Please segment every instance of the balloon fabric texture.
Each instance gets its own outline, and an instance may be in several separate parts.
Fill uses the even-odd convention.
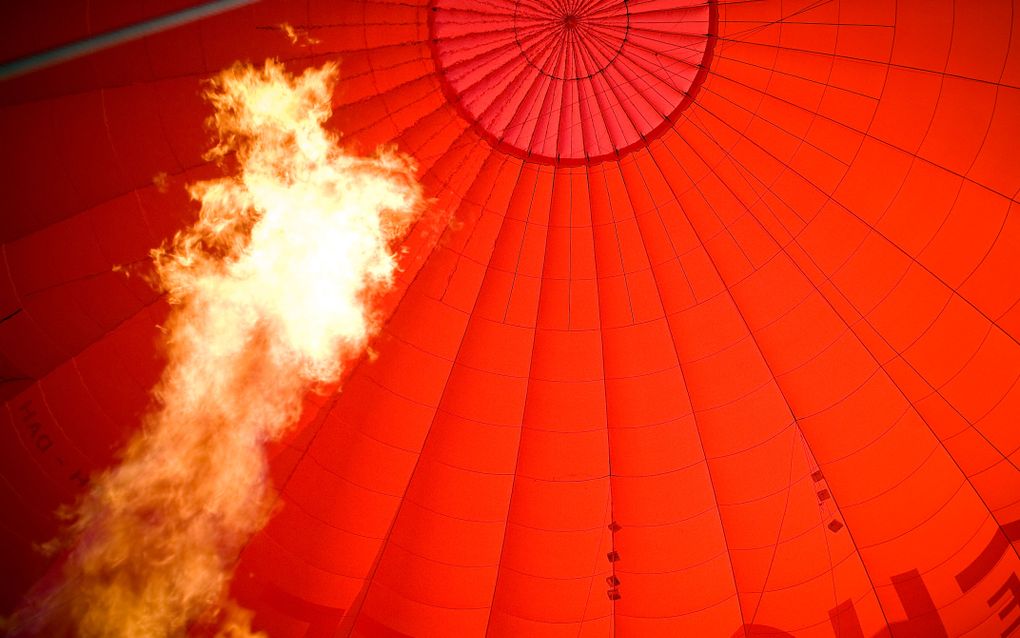
[[[240,546],[229,592],[263,634],[274,637],[897,638],[1020,637],[1020,37],[1020,4],[1011,0],[265,0],[223,10],[0,82],[0,133],[4,139],[0,279],[0,616],[62,567],[36,547],[60,535],[58,508],[83,497],[99,472],[116,465],[151,405],[169,354],[164,342],[173,299],[150,286],[151,252],[197,221],[193,185],[223,182],[229,163],[208,154],[213,109],[202,96],[214,75],[236,64],[276,60],[293,75],[334,63],[340,69],[323,125],[343,148],[329,157],[378,158],[423,205],[397,234],[396,268],[371,305],[358,357],[329,368],[328,382],[297,399],[301,418],[278,439],[263,437],[269,463],[251,465],[273,502],[255,510],[268,522]],[[201,6],[197,0],[71,1],[0,6],[0,62],[12,61]],[[227,451],[233,430],[225,419],[202,446]],[[309,334],[299,312],[288,329],[298,341]],[[308,287],[323,284],[316,266],[308,271]]]

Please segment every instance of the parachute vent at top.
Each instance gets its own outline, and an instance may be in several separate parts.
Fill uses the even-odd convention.
[[[447,96],[487,139],[503,150],[532,161],[566,165],[615,159],[659,136],[694,99],[710,65],[717,14],[715,0],[655,0],[633,4],[626,0],[542,2],[527,0],[432,0],[430,17],[431,47]]]

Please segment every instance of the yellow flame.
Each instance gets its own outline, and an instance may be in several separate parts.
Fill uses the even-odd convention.
[[[310,36],[308,29],[302,28],[296,28],[288,23],[280,23],[279,28],[292,44],[297,45],[313,45],[322,42],[318,39]]]
[[[268,62],[260,69],[238,64],[214,78],[206,96],[216,110],[211,121],[218,139],[209,156],[238,167],[235,175],[193,185],[190,192],[202,205],[197,223],[176,235],[171,244],[153,252],[158,278],[174,306],[165,327],[168,364],[154,392],[157,406],[144,419],[141,431],[129,442],[119,465],[94,479],[91,490],[73,512],[72,543],[60,580],[22,608],[16,619],[24,631],[35,634],[122,637],[183,635],[196,623],[217,625],[221,635],[249,635],[247,615],[225,599],[233,567],[244,543],[264,524],[270,512],[264,442],[278,437],[299,417],[303,393],[338,380],[346,363],[363,353],[380,320],[373,312],[371,298],[391,284],[396,264],[390,245],[402,237],[420,210],[421,195],[410,159],[385,149],[372,158],[351,157],[325,128],[337,68],[332,63],[291,77],[278,63]]]

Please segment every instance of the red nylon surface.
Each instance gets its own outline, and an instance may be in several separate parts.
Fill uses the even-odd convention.
[[[379,357],[359,363],[338,397],[311,398],[300,428],[271,451],[281,510],[243,554],[234,591],[272,636],[981,636],[1018,635],[1014,584],[1020,564],[1020,343],[1020,161],[1020,7],[1009,1],[925,0],[720,2],[712,57],[696,97],[648,140],[605,162],[532,160],[499,146],[452,101],[436,59],[425,2],[265,1],[0,85],[0,136],[5,140],[0,291],[0,477],[2,602],[6,611],[48,564],[29,547],[55,533],[54,508],[78,494],[83,476],[108,464],[134,427],[161,366],[155,345],[166,304],[142,282],[112,272],[112,265],[134,263],[195,215],[181,186],[217,172],[205,162],[201,80],[236,60],[278,56],[294,69],[340,58],[343,78],[332,123],[358,149],[391,142],[415,157],[434,209],[412,232],[391,320],[375,346]],[[0,7],[5,31],[34,34],[4,40],[7,59],[140,18],[121,2],[88,0],[21,18]],[[274,27],[286,21],[319,41],[295,46]],[[181,3],[148,2],[143,16],[160,15]]]

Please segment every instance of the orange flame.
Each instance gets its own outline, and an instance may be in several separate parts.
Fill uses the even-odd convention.
[[[237,64],[214,79],[206,96],[216,109],[212,121],[218,140],[209,157],[236,160],[237,174],[191,186],[192,196],[202,204],[198,221],[153,254],[159,281],[174,306],[166,325],[168,364],[154,392],[157,404],[124,452],[122,462],[95,479],[90,491],[73,512],[72,543],[60,580],[19,612],[16,623],[31,634],[125,637],[182,635],[197,621],[218,623],[220,635],[249,636],[247,614],[225,599],[239,549],[267,521],[270,503],[264,442],[278,438],[299,417],[303,393],[338,380],[346,363],[363,353],[378,324],[369,299],[390,285],[397,265],[389,244],[403,236],[420,211],[421,196],[410,159],[385,149],[372,158],[353,157],[339,148],[337,137],[324,130],[337,69],[332,63],[291,77],[278,63],[268,62],[261,69]]]
[[[303,46],[318,44],[322,41],[309,35],[308,29],[302,28],[296,28],[288,23],[282,23],[278,27],[293,45],[305,45]]]

